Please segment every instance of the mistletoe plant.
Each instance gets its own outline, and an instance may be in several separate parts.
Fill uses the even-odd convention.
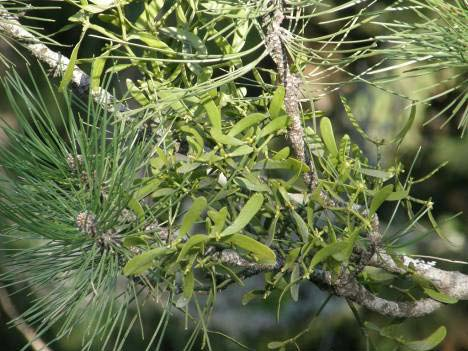
[[[51,327],[59,340],[84,323],[82,349],[122,350],[132,328],[146,329],[142,309],[146,300],[161,306],[162,318],[147,340],[147,350],[160,349],[169,320],[181,312],[192,332],[187,338],[184,349],[212,349],[211,337],[217,333],[209,321],[218,295],[254,276],[261,276],[262,286],[243,295],[243,305],[254,299],[276,299],[278,319],[288,295],[297,302],[301,284],[309,280],[333,295],[343,297],[357,315],[356,304],[390,318],[413,318],[431,313],[445,304],[468,298],[468,278],[462,273],[440,270],[432,264],[403,255],[397,249],[410,239],[415,227],[425,216],[443,238],[432,212],[433,202],[411,196],[412,187],[425,179],[414,179],[397,159],[385,165],[379,159],[386,148],[398,148],[415,120],[416,102],[407,96],[411,110],[400,130],[382,140],[369,136],[360,126],[345,98],[340,99],[362,141],[334,132],[335,123],[314,108],[314,99],[353,82],[364,82],[385,90],[393,79],[448,70],[450,76],[442,83],[452,84],[445,94],[456,91],[456,98],[441,114],[450,110],[449,119],[464,110],[459,127],[466,127],[466,20],[466,11],[461,1],[398,1],[386,7],[375,1],[349,1],[339,5],[331,1],[252,1],[66,0],[76,9],[67,28],[81,28],[81,35],[68,58],[53,50],[58,43],[22,23],[23,15],[38,9],[13,1],[0,1],[0,36],[15,47],[20,45],[46,66],[41,73],[46,88],[39,84],[37,76],[22,77],[12,67],[1,80],[18,125],[3,127],[9,142],[0,149],[0,162],[4,172],[0,193],[0,214],[9,221],[0,234],[18,250],[7,254],[2,281],[25,282],[35,290],[43,290],[17,321],[37,326],[37,334],[30,345]],[[423,341],[408,341],[400,336],[397,325],[378,326],[368,323],[364,327],[412,350],[430,350],[442,341],[446,332],[443,325]],[[380,293],[382,285],[400,279],[411,285],[397,300],[391,300]],[[80,46],[90,37],[98,38],[105,44],[95,57],[81,57]],[[307,329],[291,338],[269,342],[268,348],[285,350],[297,344]],[[382,36],[357,40],[352,34],[366,25],[379,26]],[[131,70],[138,78],[126,80],[127,93],[119,96],[113,92],[114,83]],[[364,142],[376,146],[378,162],[371,162],[360,145]],[[381,223],[377,212],[384,203],[395,206],[391,216]],[[397,18],[406,13],[416,13],[422,22],[407,24]],[[372,65],[360,73],[355,70],[356,63],[364,61]],[[394,76],[380,78],[386,71],[396,72]],[[247,347],[227,336],[239,349]],[[387,280],[382,283],[380,272],[387,271]],[[402,225],[401,213],[408,215],[407,223]],[[59,84],[47,75],[61,76]],[[90,74],[80,68],[90,64]],[[318,313],[331,301],[327,298]],[[403,67],[411,70],[397,73]]]

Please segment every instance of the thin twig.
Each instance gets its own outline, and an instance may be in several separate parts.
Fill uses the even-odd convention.
[[[453,260],[435,256],[425,255],[416,254],[412,254],[407,256],[413,257],[426,259],[430,259],[438,261],[456,264],[468,265],[468,261]]]
[[[14,325],[17,330],[21,333],[31,346],[34,351],[52,351],[42,339],[38,335],[36,331],[30,326],[21,318],[20,318],[12,300],[10,298],[6,289],[0,286],[0,304],[5,313],[10,320],[14,320]]]

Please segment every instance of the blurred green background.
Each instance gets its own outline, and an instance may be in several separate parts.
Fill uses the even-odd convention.
[[[450,102],[453,96],[447,95],[442,99],[437,100],[430,106],[418,105],[417,120],[397,155],[394,150],[388,150],[383,161],[389,163],[397,157],[408,167],[421,147],[420,154],[415,164],[414,178],[422,177],[430,172],[444,161],[449,161],[447,165],[428,180],[414,188],[416,197],[427,199],[431,197],[435,203],[435,215],[448,241],[441,240],[435,233],[405,249],[405,253],[415,253],[467,261],[468,205],[468,137],[461,138],[456,118],[443,128],[444,119],[440,118],[423,127],[422,123],[436,114]],[[311,284],[301,286],[299,302],[288,301],[282,311],[282,319],[278,324],[275,319],[275,298],[242,306],[239,301],[243,293],[259,283],[252,277],[245,288],[232,287],[220,295],[215,313],[211,321],[215,327],[238,339],[255,350],[264,350],[268,341],[286,338],[305,328],[327,294]],[[405,109],[405,101],[364,84],[353,84],[343,88],[340,92],[347,97],[355,115],[368,133],[373,136],[392,136],[410,112]],[[312,325],[311,332],[300,339],[301,350],[365,350],[364,340],[358,325],[346,303],[342,299],[334,298]],[[435,314],[406,322],[408,335],[412,338],[421,338],[427,336],[440,325],[445,325],[449,333],[439,349],[445,351],[457,351],[468,350],[468,301],[444,307]],[[359,142],[360,137],[353,131],[340,103],[336,92],[317,101],[317,108],[332,118],[340,134],[347,132]],[[7,325],[8,318],[4,310],[0,310],[0,350],[20,350],[25,341],[15,328]],[[172,320],[164,344],[163,350],[181,350],[185,339],[190,335],[190,330],[185,330],[182,315]],[[61,10],[52,11],[46,15],[56,21],[49,23],[32,23],[45,28],[45,33],[54,33],[65,25],[68,17],[73,14],[72,9],[65,6]],[[404,94],[409,94],[440,79],[440,74],[395,83],[392,88]],[[68,56],[79,35],[77,30],[73,29],[53,37],[66,46],[56,49]],[[34,288],[29,288],[11,296],[17,309],[22,312],[33,300]],[[79,350],[80,339],[78,329],[76,334],[51,346],[54,351],[68,351]],[[144,314],[148,332],[159,322],[159,309],[155,306],[145,306]],[[0,51],[17,63],[16,69],[25,72],[26,68],[17,54],[4,42],[0,40]],[[90,56],[99,51],[101,43],[96,39],[90,38],[82,47],[79,55]],[[13,125],[15,117],[10,111],[4,96],[0,90],[0,117]],[[130,337],[124,350],[135,351],[144,349],[139,335],[136,331]],[[223,338],[214,336],[216,350],[238,350],[239,347]],[[439,262],[440,267],[468,272],[468,265]],[[379,323],[383,318],[360,309],[362,319]],[[390,350],[385,341],[371,334],[378,350]],[[352,34],[357,38],[374,34],[371,26],[369,31],[359,30]],[[22,51],[30,60],[30,68],[37,71],[34,62],[26,52]],[[52,340],[54,336],[53,330],[43,336],[45,340]],[[375,158],[375,150],[367,148],[369,159]],[[461,215],[447,222],[444,220],[461,211]],[[0,132],[0,143],[8,143]],[[435,94],[438,92],[428,90],[424,94]],[[0,75],[4,73],[5,67],[0,67]],[[15,289],[10,287],[7,292],[12,293]]]

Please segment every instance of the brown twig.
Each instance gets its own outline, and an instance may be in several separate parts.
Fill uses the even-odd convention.
[[[7,291],[4,287],[0,287],[0,304],[5,313],[10,320],[14,320],[14,325],[17,330],[21,333],[31,346],[34,351],[52,351],[42,339],[38,336],[37,332],[22,319],[19,315],[13,302],[9,296]]]

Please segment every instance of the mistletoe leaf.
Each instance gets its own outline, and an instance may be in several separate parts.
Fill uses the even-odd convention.
[[[338,254],[342,252],[348,252],[349,247],[351,242],[345,241],[339,241],[330,244],[324,247],[317,252],[313,257],[310,263],[309,268],[311,272],[316,265],[322,262],[330,256]]]
[[[264,119],[266,118],[266,115],[261,113],[253,113],[243,118],[236,123],[230,130],[228,134],[228,136],[234,137],[243,131],[252,126],[256,125]]]
[[[325,117],[323,117],[320,122],[320,130],[322,138],[323,141],[327,149],[332,156],[338,156],[338,150],[335,139],[331,122],[329,118]]]
[[[217,130],[221,130],[221,114],[220,110],[213,100],[210,98],[202,104],[208,116],[210,122],[213,128]]]
[[[211,239],[208,235],[202,234],[196,234],[192,236],[191,236],[188,241],[184,244],[181,250],[177,259],[177,262],[181,262],[182,258],[183,260],[189,251],[189,250],[199,245],[203,244],[207,242]]]
[[[174,252],[174,249],[162,247],[160,248],[155,248],[138,255],[129,260],[123,268],[123,272],[125,276],[135,275],[139,275],[143,273],[152,267],[155,259],[162,256],[167,255]]]
[[[393,185],[390,184],[383,187],[376,193],[372,200],[369,211],[369,215],[373,216],[378,209],[387,199],[389,197],[393,190]]]
[[[182,236],[188,233],[188,232],[193,225],[200,217],[203,211],[207,206],[207,201],[205,197],[202,196],[195,199],[192,203],[189,210],[184,216],[182,220],[182,223],[179,230],[179,235]]]
[[[271,102],[269,108],[269,113],[271,118],[274,119],[278,117],[279,116],[284,103],[285,93],[285,89],[281,84],[275,91],[271,100]]]
[[[289,119],[289,117],[287,116],[282,116],[274,119],[265,126],[260,132],[257,137],[257,141],[269,135],[287,127]]]
[[[430,288],[425,288],[424,291],[428,296],[435,300],[448,304],[454,304],[458,302],[458,299],[454,298],[450,296]]]
[[[263,204],[264,198],[262,194],[258,193],[252,196],[247,202],[241,210],[239,214],[232,224],[225,229],[221,234],[221,236],[225,236],[240,232],[251,220],[257,213],[261,208]]]
[[[248,236],[241,234],[234,234],[223,238],[223,242],[231,244],[237,247],[245,250],[251,253],[258,262],[258,263],[271,265],[276,263],[276,256],[274,252],[270,248],[256,240]]]

